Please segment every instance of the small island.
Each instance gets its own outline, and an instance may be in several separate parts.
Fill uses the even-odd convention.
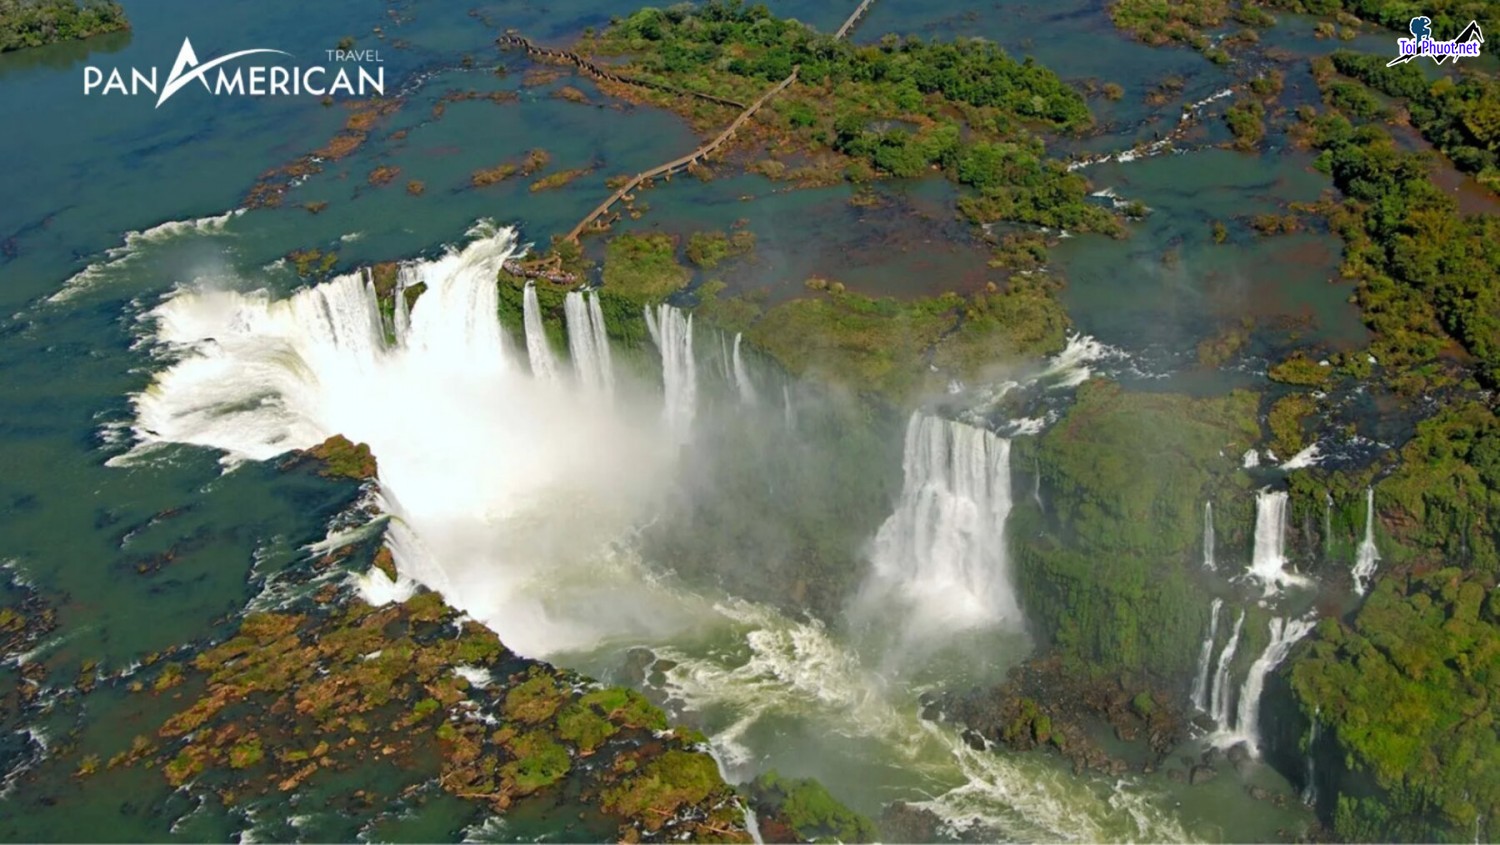
[[[0,0],[0,53],[90,37],[129,29],[129,23],[120,4],[110,0]]]

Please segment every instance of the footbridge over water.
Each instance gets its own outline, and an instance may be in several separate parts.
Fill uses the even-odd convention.
[[[497,40],[503,46],[520,46],[534,57],[569,62],[598,79],[661,90],[740,108],[741,112],[721,133],[686,155],[634,176],[586,216],[564,238],[576,243],[581,234],[594,228],[604,228],[599,222],[615,204],[645,183],[659,177],[669,178],[673,174],[703,162],[734,137],[735,133],[763,106],[797,79],[798,67],[764,93],[753,103],[746,105],[725,98],[625,76],[573,52],[538,46],[511,30]],[[862,0],[835,33],[835,39],[843,40],[868,11],[875,0]]]

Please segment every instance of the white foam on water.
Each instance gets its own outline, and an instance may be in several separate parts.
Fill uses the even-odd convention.
[[[1297,453],[1285,463],[1281,465],[1281,469],[1288,471],[1310,467],[1318,465],[1323,457],[1318,443],[1313,443]]]
[[[472,686],[479,688],[487,687],[492,681],[491,673],[484,668],[466,665],[459,665],[454,667],[454,672]]]
[[[90,264],[67,280],[59,290],[46,300],[50,303],[57,304],[64,303],[78,295],[94,288],[106,280],[117,270],[133,262],[144,247],[187,235],[224,234],[229,222],[244,213],[245,209],[235,209],[224,213],[190,220],[167,221],[145,230],[126,232],[121,245],[107,250],[101,259]]]

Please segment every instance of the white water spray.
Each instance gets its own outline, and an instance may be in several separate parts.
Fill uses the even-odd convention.
[[[673,624],[671,616],[633,598],[646,588],[638,575],[619,575],[620,584],[598,575],[600,549],[638,523],[651,504],[670,459],[657,422],[622,408],[600,414],[584,392],[536,377],[507,358],[497,311],[496,272],[514,246],[510,230],[481,229],[465,249],[406,266],[402,274],[427,286],[398,345],[388,347],[372,288],[355,272],[273,302],[266,293],[181,290],[152,312],[159,342],[180,355],[135,402],[138,446],[119,463],[166,443],[197,444],[223,450],[226,467],[316,445],[335,433],[369,445],[379,462],[378,504],[390,516],[386,535],[399,573],[443,592],[449,602],[487,623],[512,647],[535,656],[595,643],[606,634],[659,631]],[[369,576],[360,584],[375,601],[398,598],[408,588]],[[574,583],[565,597],[554,587],[560,578]]]
[[[614,390],[614,377],[611,350],[598,295],[574,291],[567,294],[564,301],[564,311],[572,363],[579,382],[588,390],[612,397]]]
[[[1309,618],[1288,621],[1278,617],[1269,621],[1270,642],[1260,656],[1252,663],[1241,691],[1233,729],[1220,736],[1215,743],[1226,748],[1243,741],[1252,756],[1259,757],[1261,738],[1259,728],[1260,701],[1267,675],[1283,661],[1296,643],[1313,629],[1316,620]]]
[[[1231,635],[1220,655],[1212,689],[1211,714],[1222,731],[1230,725],[1231,711],[1229,676],[1245,618],[1245,611],[1241,610]]]
[[[1208,704],[1208,685],[1214,644],[1218,626],[1219,615],[1223,603],[1221,598],[1215,598],[1211,604],[1209,630],[1201,646],[1197,673],[1191,695],[1192,704],[1199,711],[1206,712]]]
[[[665,393],[663,415],[674,438],[679,444],[689,440],[696,411],[697,381],[693,344],[693,318],[666,304],[659,304],[654,311],[648,306],[645,310],[645,317],[650,334],[661,355],[663,380]]]
[[[734,340],[732,358],[734,380],[742,403],[752,406],[756,401],[756,392],[742,357],[741,346],[743,338],[742,333],[736,333]]]
[[[1215,535],[1211,502],[1205,502],[1204,509],[1204,520],[1203,559],[1202,564],[1205,569],[1212,571],[1216,570],[1215,551],[1216,539]]]
[[[1312,582],[1307,577],[1286,571],[1285,538],[1286,534],[1289,496],[1287,492],[1264,489],[1257,494],[1257,509],[1252,560],[1247,576],[1259,581],[1264,585],[1265,595],[1270,596],[1286,585],[1306,586]]]
[[[540,380],[553,382],[557,377],[557,367],[554,355],[546,337],[534,283],[527,282],[524,289],[523,300],[523,320],[526,345],[533,375]]]
[[[1373,488],[1367,488],[1365,529],[1363,538],[1357,549],[1355,564],[1352,571],[1356,592],[1361,595],[1366,594],[1380,558],[1374,537],[1375,514],[1373,500]]]
[[[1022,619],[1009,579],[1004,530],[1011,507],[1010,442],[986,430],[919,413],[912,414],[906,430],[903,491],[895,510],[879,530],[872,549],[873,572],[865,594],[898,596],[913,608],[910,634],[997,624],[1018,629]]]

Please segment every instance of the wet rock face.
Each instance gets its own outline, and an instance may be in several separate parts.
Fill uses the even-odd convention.
[[[1160,763],[1185,736],[1186,724],[1167,696],[1111,680],[1088,680],[1074,677],[1055,659],[1034,660],[1014,669],[1005,682],[992,689],[934,695],[922,699],[923,719],[943,719],[965,726],[964,740],[980,751],[988,740],[1017,751],[1050,748],[1071,761],[1075,770],[1122,774],[1127,768],[1125,761],[1111,758],[1090,736],[1086,726],[1093,722],[1104,722],[1124,741],[1144,743]]]

